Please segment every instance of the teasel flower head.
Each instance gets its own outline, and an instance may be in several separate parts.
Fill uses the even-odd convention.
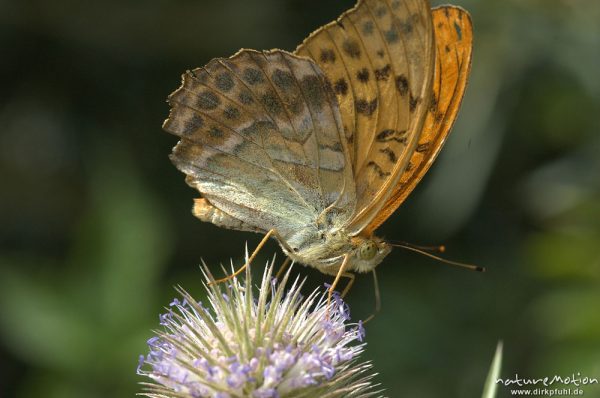
[[[258,293],[253,286],[250,273],[246,271],[245,278],[233,278],[226,283],[216,284],[207,267],[203,268],[208,293],[206,305],[197,301],[181,288],[177,288],[182,300],[175,299],[160,318],[162,329],[148,340],[149,354],[140,356],[138,373],[152,380],[144,384],[142,395],[153,398],[197,398],[201,397],[222,398],[246,397],[261,398],[312,397],[374,397],[382,394],[372,382],[371,363],[358,361],[365,347],[362,323],[350,324],[348,307],[337,293],[328,305],[326,289],[317,289],[306,298],[299,293],[302,285],[298,278],[287,288],[290,271],[279,282],[272,277],[273,261],[265,269]]]

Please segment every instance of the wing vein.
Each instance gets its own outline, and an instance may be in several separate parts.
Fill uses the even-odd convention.
[[[347,19],[354,30],[356,32],[361,46],[364,51],[370,70],[375,70],[370,54],[366,45],[361,35],[358,31],[356,26],[350,15],[348,15]],[[380,119],[380,109],[383,105],[379,104],[378,105],[375,111],[376,112],[375,119],[375,131],[379,125]],[[372,139],[375,135],[376,131],[372,134],[367,151],[366,150],[367,155],[364,159],[368,159],[368,155],[371,151],[373,144],[373,139]],[[382,98],[380,87],[379,89],[379,85],[375,80],[375,86],[377,90],[377,98],[379,103]],[[360,172],[365,166],[366,162],[364,161],[356,175],[358,176]],[[369,4],[365,3],[368,9],[368,5]]]
[[[310,106],[308,102],[305,94],[302,88],[298,82],[297,76],[290,64],[288,60],[283,57],[283,59],[290,72],[294,77],[294,82],[302,96],[302,97],[311,117],[310,118],[313,133],[312,133],[315,138],[316,152],[316,170],[317,176],[319,183],[319,189],[322,203],[325,203],[325,194],[323,190],[321,175],[320,163],[319,144],[319,135],[316,130],[316,127],[314,123],[314,115]],[[312,61],[311,66],[312,68]]]
[[[271,79],[262,67],[256,60],[250,52],[250,57],[254,62],[255,64],[262,72],[271,86],[271,87],[277,96],[285,111],[288,120],[291,127],[297,135],[296,129],[292,122],[290,117],[289,112],[282,99],[278,91],[275,87]],[[308,208],[313,208],[299,192],[293,187],[289,181],[282,176],[288,183],[289,188],[293,190],[302,200]],[[292,153],[293,152],[289,146],[285,137],[277,130],[280,134],[288,152]],[[262,55],[267,63],[271,63],[270,62],[264,53],[256,53]],[[302,150],[305,159],[308,159],[304,148],[302,145]],[[271,116],[270,112],[263,105],[263,109]]]

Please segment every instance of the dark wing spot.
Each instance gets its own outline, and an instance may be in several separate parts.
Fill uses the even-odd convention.
[[[189,135],[195,132],[199,129],[204,125],[204,121],[201,116],[194,114],[193,116],[186,121],[185,121],[182,132],[183,135]]]
[[[376,135],[376,141],[381,142],[385,142],[394,141],[405,144],[407,140],[405,136],[406,130],[398,131],[391,129],[387,129],[382,131]]]
[[[322,49],[320,55],[320,61],[323,63],[334,63],[336,60],[336,56],[335,52],[331,49]]]
[[[436,122],[439,123],[443,120],[444,114],[438,110],[438,100],[435,96],[435,94],[433,94],[431,98],[431,101],[429,109],[430,114],[434,117]]]
[[[300,81],[300,85],[303,91],[307,101],[310,105],[316,108],[320,108],[325,100],[321,82],[317,76],[312,76],[310,75],[305,77]]]
[[[240,115],[240,111],[236,108],[232,106],[229,106],[225,109],[224,114],[225,118],[232,120],[238,119]]]
[[[223,131],[220,129],[216,127],[212,127],[208,132],[209,136],[212,138],[222,138],[223,136]]]
[[[410,95],[409,104],[409,108],[410,112],[415,112],[413,111],[417,108],[416,107],[421,100],[422,99],[413,97],[412,92]]]
[[[370,74],[368,69],[364,68],[357,72],[357,77],[359,81],[363,83],[367,83],[369,80]]]
[[[399,38],[399,36],[398,31],[394,28],[396,27],[392,27],[390,30],[386,31],[385,31],[384,35],[387,42],[391,44],[398,42]]]
[[[382,6],[376,9],[375,14],[378,18],[381,18],[387,14],[387,10],[385,6]]]
[[[431,101],[429,109],[430,112],[435,114],[437,111],[438,105],[438,101],[434,94],[432,94]]]
[[[293,77],[290,72],[278,69],[272,74],[272,79],[274,84],[279,88],[283,90],[289,90],[292,86],[294,81]]]
[[[457,33],[458,39],[460,42],[462,39],[462,29],[460,25],[455,21],[454,24],[455,29]]]
[[[336,81],[333,87],[334,90],[336,94],[341,95],[346,95],[348,91],[348,85],[344,78],[340,78],[340,79]]]
[[[449,46],[450,45],[445,45],[445,49],[446,53],[449,53],[451,50]]]
[[[319,144],[319,149],[324,150],[328,149],[334,152],[342,152],[343,150],[341,143],[337,142],[331,145]]]
[[[450,16],[448,7],[445,7],[444,9],[444,13],[447,18],[451,17]]]
[[[378,134],[377,133],[376,140],[382,142],[388,141],[387,140],[387,138],[394,135],[395,134],[395,130],[389,129],[385,129],[387,130],[384,130]]]
[[[392,1],[391,5],[394,10],[398,9],[400,5],[400,1],[399,0],[396,0]]]
[[[261,96],[260,101],[261,103],[270,114],[277,115],[283,111],[283,108],[281,103],[273,91],[269,90]]]
[[[369,101],[362,99],[357,100],[355,106],[357,112],[363,114],[370,117],[377,108],[378,102],[377,98],[376,98],[371,101]]]
[[[216,85],[218,88],[224,92],[226,92],[230,91],[233,87],[234,86],[234,82],[232,78],[231,73],[227,72],[223,72],[219,74],[218,74],[216,78]]]
[[[335,94],[334,91],[333,86],[330,80],[329,79],[325,79],[325,86],[324,84],[325,90],[330,97],[333,98]]]
[[[343,43],[342,47],[345,53],[352,58],[360,58],[361,52],[360,47],[356,40],[352,39],[346,39]]]
[[[426,152],[429,150],[430,146],[430,142],[425,142],[427,143],[420,144],[417,146],[416,151],[416,152],[421,153]]]
[[[241,130],[241,134],[245,136],[253,136],[258,134],[259,132],[258,125],[257,127],[257,122],[254,122],[253,124]]]
[[[370,35],[373,33],[374,29],[374,22],[369,20],[365,22],[362,27],[362,31],[364,35]]]
[[[387,147],[386,148],[380,149],[380,152],[385,154],[388,155],[388,158],[390,162],[395,164],[397,160],[397,157],[395,153],[391,148]]]
[[[396,77],[396,87],[398,90],[401,96],[405,96],[408,92],[409,88],[409,84],[407,79],[405,75],[403,74],[401,75]]]
[[[264,82],[264,77],[261,71],[257,69],[250,67],[249,67],[244,70],[243,74],[243,78],[248,84],[253,85]]]
[[[412,162],[409,161],[405,170],[405,172],[408,172],[412,170],[414,166]]]
[[[242,104],[247,105],[251,104],[255,101],[254,100],[251,94],[247,91],[241,91],[239,95],[239,99]]]
[[[217,95],[210,91],[204,91],[198,96],[197,105],[200,109],[207,110],[212,110],[216,108],[220,105],[220,100]]]
[[[376,80],[380,81],[384,81],[388,79],[390,74],[391,68],[390,64],[387,64],[385,67],[378,69],[375,70],[375,74]]]
[[[256,121],[251,125],[241,130],[241,133],[246,136],[251,136],[260,134],[265,135],[269,134],[269,130],[275,130],[276,126],[270,121]]]
[[[347,140],[348,144],[352,145],[354,142],[354,134],[351,132],[350,134],[346,134],[347,138]]]
[[[301,114],[304,108],[303,104],[304,104],[300,97],[301,96],[296,96],[295,99],[294,97],[288,107],[292,113],[292,114],[296,115]]]
[[[385,54],[383,50],[381,49],[379,50],[378,50],[376,54],[381,58],[383,58]]]
[[[390,175],[392,173],[388,172],[384,172],[382,168],[375,162],[374,161],[370,161],[369,163],[368,161],[367,167],[369,167],[373,168],[376,173],[382,178]]]
[[[399,27],[401,32],[404,34],[411,34],[413,31],[413,26],[409,19],[406,21],[399,21],[398,24]]]

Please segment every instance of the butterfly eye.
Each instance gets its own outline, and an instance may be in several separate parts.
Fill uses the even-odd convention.
[[[377,253],[378,252],[378,248],[376,244],[372,241],[366,241],[360,246],[359,251],[359,257],[363,260],[371,260]]]

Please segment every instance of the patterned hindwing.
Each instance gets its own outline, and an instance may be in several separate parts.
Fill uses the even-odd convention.
[[[403,174],[398,185],[382,210],[365,231],[370,234],[394,212],[412,191],[430,167],[441,149],[456,119],[466,86],[471,66],[473,32],[470,16],[466,11],[458,7],[450,6],[444,6],[433,10],[433,19],[437,51],[433,93],[430,106],[418,145],[410,160],[410,165]]]
[[[266,52],[243,50],[228,59],[214,59],[205,67],[184,73],[182,86],[169,97],[171,112],[164,125],[165,130],[181,137],[171,156],[176,166],[188,176],[188,183],[199,190],[210,204],[237,221],[225,225],[243,225],[244,229],[277,230],[284,239],[302,226],[314,223],[321,213],[333,203],[352,212],[355,200],[354,183],[337,103],[324,75],[312,61],[278,50]],[[343,222],[348,216],[338,215]]]
[[[430,99],[434,60],[434,42],[429,2],[425,0],[360,0],[355,8],[345,13],[336,21],[326,25],[309,36],[297,49],[295,53],[314,59],[329,79],[339,102],[345,131],[351,151],[356,184],[357,206],[355,215],[348,227],[352,233],[358,233],[372,220],[384,204],[403,171],[407,167],[409,159],[416,146]]]

